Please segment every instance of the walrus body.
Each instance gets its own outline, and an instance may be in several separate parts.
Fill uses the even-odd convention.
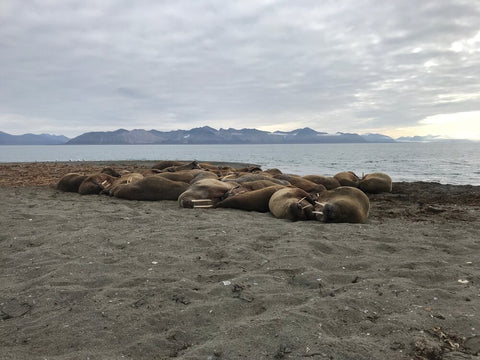
[[[195,173],[194,177],[190,182],[190,184],[193,184],[201,180],[206,179],[212,179],[219,180],[219,178],[216,173],[210,171],[196,170],[191,170],[194,171],[199,171]]]
[[[257,181],[258,180],[267,180],[275,183],[275,184],[287,186],[291,184],[288,181],[274,178],[274,177],[268,174],[265,175],[261,174],[232,174],[223,178],[222,181],[229,182],[241,183]]]
[[[312,212],[314,209],[310,195],[302,189],[294,187],[287,187],[274,192],[269,201],[269,211],[276,217],[282,219],[288,219],[294,221],[315,219],[315,216]]]
[[[182,170],[174,172],[164,172],[156,174],[155,176],[163,177],[173,181],[180,181],[188,183],[190,183],[198,174],[203,173],[211,173],[201,170],[197,169],[194,169],[190,170]]]
[[[350,223],[362,223],[366,221],[369,213],[370,203],[368,197],[360,190],[356,188],[347,186],[344,186],[321,193],[316,202],[315,213],[318,220],[326,222],[334,222],[341,223],[345,222]]]
[[[330,190],[341,186],[339,182],[336,178],[332,177],[328,177],[319,175],[305,175],[307,176],[303,176],[303,178],[318,184],[324,185],[327,190]]]
[[[388,174],[382,173],[373,173],[365,175],[360,181],[359,185],[359,189],[367,193],[375,194],[385,192],[392,192],[392,180]]]
[[[292,185],[301,189],[309,193],[315,194],[322,192],[326,190],[325,186],[311,181],[295,175],[280,174],[278,175],[274,175],[274,178],[282,180],[287,181]]]
[[[139,173],[127,173],[123,175],[122,175],[114,181],[114,182],[110,188],[106,188],[102,193],[104,194],[108,194],[113,195],[113,194],[119,186],[123,185],[132,184],[144,179],[143,175]]]
[[[152,166],[152,169],[157,170],[162,170],[171,167],[177,166],[181,166],[186,164],[186,162],[176,161],[171,161],[167,160],[165,161],[161,161],[157,163]]]
[[[259,173],[263,172],[261,168],[262,167],[260,167],[256,165],[251,165],[246,167],[237,169],[238,172],[251,173]]]
[[[266,170],[263,172],[269,174],[273,176],[273,175],[277,175],[282,174],[282,171],[276,168],[271,168]]]
[[[144,200],[148,201],[167,200],[177,200],[180,194],[184,192],[188,188],[188,184],[184,182],[174,181],[161,177],[153,176],[149,176],[137,182],[119,186],[113,191],[113,195],[119,198],[131,200]]]
[[[114,168],[110,167],[106,167],[102,169],[101,173],[107,174],[114,177],[121,177],[122,174],[115,170]]]
[[[358,185],[360,181],[360,179],[354,172],[350,171],[344,171],[346,172],[341,172],[334,175],[334,177],[340,184],[342,186],[358,187]]]
[[[114,183],[117,178],[107,174],[103,173],[100,173],[91,175],[84,179],[84,180],[80,185],[78,189],[78,193],[82,195],[99,194],[105,190],[110,188]]]
[[[265,212],[269,212],[269,202],[272,195],[277,191],[285,187],[281,185],[274,185],[266,187],[255,190],[243,192],[226,198],[218,203],[215,207],[222,208],[231,208],[249,211]]]
[[[175,172],[185,170],[202,169],[197,161],[192,161],[192,162],[182,165],[167,167],[159,171],[164,172]]]
[[[85,175],[77,173],[68,173],[61,178],[57,184],[57,189],[66,192],[78,192],[78,190],[81,184],[88,176],[89,175]]]
[[[253,181],[245,182],[241,183],[241,187],[249,191],[259,190],[263,188],[270,187],[275,185],[282,186],[283,188],[284,185],[279,184],[274,181],[270,180],[255,180]]]
[[[228,191],[239,184],[233,183],[225,182],[215,179],[207,179],[209,178],[197,181],[192,184],[182,193],[178,197],[179,206],[186,208],[201,207],[212,207],[221,200]]]

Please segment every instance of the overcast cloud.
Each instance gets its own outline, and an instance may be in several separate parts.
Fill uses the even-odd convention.
[[[142,128],[162,130],[185,129],[201,126],[289,130],[307,126],[319,131],[353,131],[361,133],[376,131],[393,134],[400,128],[414,129],[445,115],[466,114],[479,124],[480,117],[480,2],[468,0],[328,1],[236,1],[78,0],[1,0],[0,8],[0,130],[14,134],[47,132],[75,136],[87,131]]]

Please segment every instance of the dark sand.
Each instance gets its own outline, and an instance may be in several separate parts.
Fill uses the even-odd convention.
[[[139,202],[94,195],[88,196],[60,192],[49,186],[72,169],[93,169],[104,164],[0,164],[1,231],[0,237],[0,359],[421,359],[480,359],[480,329],[480,187],[442,185],[431,183],[394,183],[393,193],[371,196],[371,214],[366,224],[325,224],[317,222],[289,222],[265,214],[226,209],[181,209],[175,201]]]

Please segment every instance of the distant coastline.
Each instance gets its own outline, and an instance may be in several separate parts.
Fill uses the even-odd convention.
[[[131,130],[119,129],[114,131],[98,132],[88,132],[73,138],[69,138],[63,135],[39,134],[33,134],[13,135],[0,131],[0,145],[156,145],[171,145],[246,144],[323,144],[346,143],[387,143],[410,142],[471,142],[470,140],[458,139],[445,139],[434,135],[422,136],[402,137],[395,139],[383,134],[363,134],[340,132],[333,134],[316,131],[308,127],[287,132],[283,131],[268,132],[255,129],[216,129],[206,126],[187,130],[162,131],[137,129]]]

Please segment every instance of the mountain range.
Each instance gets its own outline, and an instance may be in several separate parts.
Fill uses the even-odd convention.
[[[329,134],[325,132],[318,132],[308,127],[287,132],[283,131],[268,132],[255,129],[217,129],[207,126],[186,130],[163,131],[138,129],[132,130],[119,129],[114,131],[96,132],[88,132],[71,139],[61,135],[39,134],[11,135],[0,131],[0,145],[44,145],[73,144],[77,145],[150,144],[291,144],[314,143],[383,143],[406,142],[438,141],[445,140],[434,136],[421,137],[419,136],[394,139],[388,136],[380,134],[362,134],[338,132],[334,134]]]
[[[0,145],[58,145],[67,143],[70,139],[62,135],[40,134],[31,134],[31,133],[20,135],[13,135],[5,133],[0,131]]]
[[[130,130],[121,129],[110,132],[92,132],[86,133],[68,141],[67,144],[278,144],[309,143],[354,143],[377,142],[394,142],[393,139],[380,135],[369,135],[365,137],[352,133],[342,133],[330,134],[322,132],[318,132],[312,129],[308,128],[299,129],[287,132],[280,131],[270,132],[253,129],[242,129],[238,130],[233,128],[217,130],[207,126],[186,130],[179,130],[164,132],[153,130],[145,130],[139,129],[128,131]]]

